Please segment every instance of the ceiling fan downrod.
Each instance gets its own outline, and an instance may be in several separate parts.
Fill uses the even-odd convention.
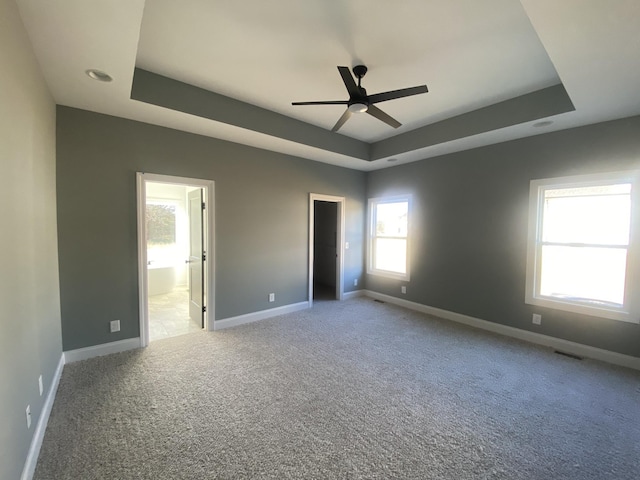
[[[358,80],[358,87],[361,88],[361,80],[366,74],[368,70],[366,66],[362,65],[358,65],[354,67],[353,67],[352,71]]]

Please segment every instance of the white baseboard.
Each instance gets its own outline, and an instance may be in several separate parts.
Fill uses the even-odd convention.
[[[343,293],[343,300],[346,300],[366,295],[364,290],[356,290],[349,292]]]
[[[309,302],[307,301],[297,303],[260,311],[229,318],[217,320],[214,321],[214,330],[219,330],[258,321],[276,316],[307,309],[309,308]]]
[[[485,330],[537,344],[582,357],[598,360],[625,367],[640,370],[640,358],[561,339],[504,325],[457,313],[409,301],[388,295],[367,290],[363,293],[369,297],[417,311]]]
[[[133,338],[97,345],[64,352],[65,363],[70,363],[96,357],[120,352],[141,347],[141,339],[138,337]]]
[[[60,358],[49,387],[32,439],[21,477],[21,480],[31,480],[35,471],[40,450],[44,437],[49,418],[54,402],[59,383],[65,362],[64,352]]]

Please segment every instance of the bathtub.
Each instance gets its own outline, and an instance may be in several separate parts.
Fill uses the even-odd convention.
[[[176,285],[176,268],[174,265],[164,264],[154,264],[153,262],[147,266],[148,276],[148,296],[159,295],[169,293],[173,290]]]

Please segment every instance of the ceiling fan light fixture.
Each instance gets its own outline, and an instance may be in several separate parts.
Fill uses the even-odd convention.
[[[354,103],[353,103],[348,106],[348,110],[352,113],[363,113],[367,111],[369,106],[365,103],[360,102],[356,102]]]

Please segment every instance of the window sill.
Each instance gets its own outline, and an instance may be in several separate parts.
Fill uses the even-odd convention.
[[[528,304],[558,310],[601,318],[604,318],[636,324],[640,324],[640,320],[635,316],[633,316],[628,312],[623,311],[578,304],[564,301],[558,299],[546,297],[539,297],[527,296],[524,303]]]
[[[391,279],[406,281],[410,280],[409,274],[402,274],[394,272],[381,270],[367,269],[367,274],[372,275],[383,277]]]

